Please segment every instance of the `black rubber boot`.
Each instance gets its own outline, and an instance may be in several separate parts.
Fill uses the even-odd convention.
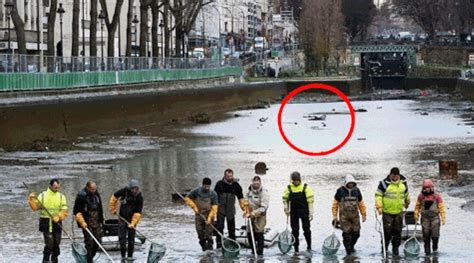
[[[438,251],[438,247],[439,239],[437,236],[436,238],[432,238],[432,245],[433,253],[437,253]]]
[[[392,254],[395,256],[399,256],[399,248],[397,245],[395,248],[395,245],[392,249]]]
[[[431,251],[430,238],[425,238],[424,241],[424,250],[426,255],[430,255],[431,253]]]
[[[121,246],[120,249],[121,257],[124,258],[126,257],[126,247],[125,246]]]
[[[41,261],[45,262],[49,262],[50,260],[50,255],[44,255],[43,258],[43,260]]]

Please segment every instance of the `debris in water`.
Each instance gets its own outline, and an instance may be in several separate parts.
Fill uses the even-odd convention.
[[[430,115],[426,112],[419,113],[423,116],[425,116]]]
[[[360,109],[356,109],[355,112],[368,112],[367,109],[361,108]]]
[[[264,118],[266,117],[262,117],[258,120],[261,122],[266,122],[268,119],[268,117]]]
[[[359,138],[356,139],[361,141],[363,140],[364,141],[367,139],[363,137]]]
[[[326,119],[326,115],[325,114],[318,116],[319,115],[307,116],[309,121],[322,121]]]

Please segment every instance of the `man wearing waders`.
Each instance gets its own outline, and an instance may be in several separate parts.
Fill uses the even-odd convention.
[[[99,243],[103,235],[103,222],[104,222],[102,201],[100,195],[97,190],[96,182],[88,181],[85,188],[81,189],[75,200],[73,212],[79,227],[83,228],[84,241],[87,252],[87,262],[92,263],[94,257],[98,251],[99,247],[95,240],[90,236],[89,232],[92,233]],[[89,233],[85,230],[88,229]]]
[[[362,217],[362,221],[366,222],[366,207],[362,197],[362,195],[352,175],[347,175],[342,186],[337,190],[334,199],[332,208],[333,224],[335,226],[339,224],[342,230],[343,242],[347,255],[349,255],[355,251],[354,246],[360,236],[360,224],[359,211]]]
[[[434,183],[429,179],[425,179],[422,184],[422,191],[419,195],[415,207],[415,220],[417,223],[421,212],[421,221],[425,254],[430,256],[431,252],[431,248],[430,244],[432,240],[432,247],[433,253],[437,253],[440,234],[440,220],[442,225],[444,225],[446,221],[446,213],[444,204],[440,194],[434,191]]]
[[[217,182],[214,189],[218,196],[218,202],[217,229],[222,233],[224,229],[224,221],[227,220],[227,227],[229,238],[235,240],[235,215],[236,211],[235,206],[235,199],[238,198],[241,209],[245,214],[248,210],[248,202],[244,199],[243,195],[243,191],[240,185],[234,178],[234,172],[230,169],[226,169],[224,173],[223,179]],[[218,236],[216,240],[217,248],[222,247],[222,239]]]
[[[28,203],[32,210],[35,211],[40,210],[39,229],[43,234],[45,245],[43,252],[43,262],[50,262],[50,260],[55,263],[58,262],[58,257],[60,254],[60,246],[62,230],[62,221],[67,217],[68,213],[67,201],[65,196],[59,192],[60,184],[57,179],[51,179],[48,189],[37,196],[33,191],[29,196]]]
[[[184,200],[187,205],[192,208],[195,213],[195,223],[197,234],[198,232],[199,244],[201,245],[202,251],[213,250],[212,227],[209,225],[213,224],[215,218],[217,214],[218,207],[217,202],[217,193],[211,189],[211,179],[206,177],[202,182],[202,186],[194,189],[186,196]],[[203,215],[206,219],[202,218]]]
[[[139,184],[137,180],[133,179],[128,182],[127,187],[119,190],[112,195],[109,202],[109,209],[114,215],[117,214],[117,205],[120,201],[119,224],[119,236],[120,250],[122,259],[125,259],[126,253],[129,259],[133,258],[135,237],[135,228],[140,220],[143,207],[143,198],[139,188]]]
[[[287,216],[290,216],[290,222],[293,236],[295,237],[295,241],[294,246],[295,252],[299,252],[299,221],[301,220],[305,238],[307,245],[307,250],[311,252],[311,237],[310,222],[313,218],[313,214],[314,210],[313,206],[314,200],[314,196],[312,188],[306,184],[302,184],[300,173],[295,171],[291,175],[291,182],[284,191],[283,195],[284,211]]]
[[[405,177],[401,175],[398,168],[394,167],[391,170],[389,175],[379,183],[375,196],[376,203],[375,205],[378,214],[382,214],[385,245],[385,251],[387,251],[389,243],[392,242],[392,251],[393,255],[398,256],[400,251],[398,251],[401,241],[401,234],[403,223],[403,209],[408,207],[410,203],[408,188]]]
[[[262,187],[261,179],[259,176],[255,176],[252,181],[252,183],[249,187],[247,192],[246,197],[249,203],[249,211],[245,215],[250,221],[252,225],[253,231],[256,244],[256,252],[258,256],[263,256],[264,244],[264,232],[266,224],[266,213],[268,208],[269,202],[269,194],[267,190]],[[247,234],[250,246],[251,246],[253,255],[255,253],[254,250],[253,241],[250,230],[247,226]]]

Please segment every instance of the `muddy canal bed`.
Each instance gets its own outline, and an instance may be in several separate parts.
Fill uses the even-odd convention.
[[[467,258],[474,258],[474,235],[470,229],[474,228],[473,215],[474,142],[474,129],[470,122],[472,103],[464,102],[393,100],[389,101],[360,101],[352,103],[355,108],[368,110],[356,113],[355,133],[343,149],[333,154],[323,157],[308,157],[295,152],[281,139],[277,124],[278,103],[266,109],[232,112],[226,120],[185,129],[192,136],[163,138],[140,136],[111,137],[100,140],[81,139],[72,152],[0,152],[0,240],[0,251],[7,262],[39,262],[42,257],[43,240],[37,226],[38,215],[31,212],[26,203],[27,193],[21,186],[22,181],[28,182],[37,191],[45,190],[49,178],[58,177],[62,180],[62,191],[67,195],[70,209],[77,193],[89,179],[95,180],[105,201],[131,178],[140,180],[145,200],[143,218],[139,225],[141,231],[156,242],[166,244],[167,250],[164,262],[217,262],[221,260],[219,252],[209,255],[201,253],[194,227],[194,216],[189,208],[171,201],[172,191],[168,185],[173,184],[182,191],[199,185],[203,177],[209,176],[214,183],[221,178],[226,168],[232,168],[245,190],[254,174],[254,165],[261,160],[270,168],[263,177],[263,186],[269,189],[271,197],[267,220],[268,226],[279,231],[284,230],[285,224],[281,195],[289,180],[291,171],[300,171],[304,181],[313,187],[316,201],[314,219],[311,223],[313,243],[312,261],[341,262],[345,255],[342,248],[336,258],[324,259],[321,252],[322,241],[331,233],[331,205],[334,194],[346,174],[354,174],[368,207],[368,220],[363,224],[356,255],[363,262],[381,261],[379,233],[375,231],[374,194],[379,180],[386,176],[391,167],[397,166],[408,179],[412,202],[410,209],[414,208],[415,198],[419,191],[422,178],[433,178],[445,200],[447,208],[447,224],[441,229],[440,253],[437,259],[427,258],[444,262],[465,262]],[[325,121],[309,121],[307,115],[332,112],[347,112],[345,104],[337,102],[324,103],[301,103],[287,104],[282,122],[285,132],[294,143],[308,150],[325,150],[338,143],[346,133],[350,123],[348,114],[327,114]],[[438,161],[442,159],[455,159],[459,161],[459,180],[441,180],[438,176]],[[292,261],[296,262],[305,261],[302,256],[281,255],[276,245],[264,251],[264,262]],[[69,240],[63,240],[60,257],[62,262],[73,262]],[[135,253],[136,262],[146,262],[147,246]],[[77,238],[82,239],[82,234],[73,224],[71,215],[65,222],[66,229],[74,228]],[[242,249],[238,262],[250,261],[251,253],[250,249]],[[237,227],[245,222],[238,211]],[[106,255],[99,255],[97,261],[106,262]],[[112,258],[119,260],[119,252],[111,252]],[[106,218],[113,218],[107,211]],[[303,249],[305,243],[300,234]]]

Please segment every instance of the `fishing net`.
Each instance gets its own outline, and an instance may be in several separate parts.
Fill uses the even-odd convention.
[[[337,252],[341,244],[339,240],[335,234],[333,232],[333,234],[329,236],[325,239],[323,243],[322,248],[323,255],[328,256],[335,255]]]
[[[279,234],[278,239],[278,246],[281,252],[284,254],[288,253],[291,249],[295,241],[295,239],[294,237],[288,229]]]
[[[231,239],[227,238],[223,238],[222,251],[224,258],[235,258],[239,255],[240,249],[240,244],[235,241]]]
[[[147,263],[155,263],[160,261],[163,256],[164,256],[166,251],[166,247],[160,244],[152,242],[149,251],[148,256]]]
[[[82,244],[81,244],[77,242],[73,241],[72,245],[71,243],[73,257],[76,261],[76,263],[87,263],[87,251]]]
[[[415,237],[412,237],[404,242],[404,253],[406,257],[418,257],[418,256],[420,252],[420,244]]]

